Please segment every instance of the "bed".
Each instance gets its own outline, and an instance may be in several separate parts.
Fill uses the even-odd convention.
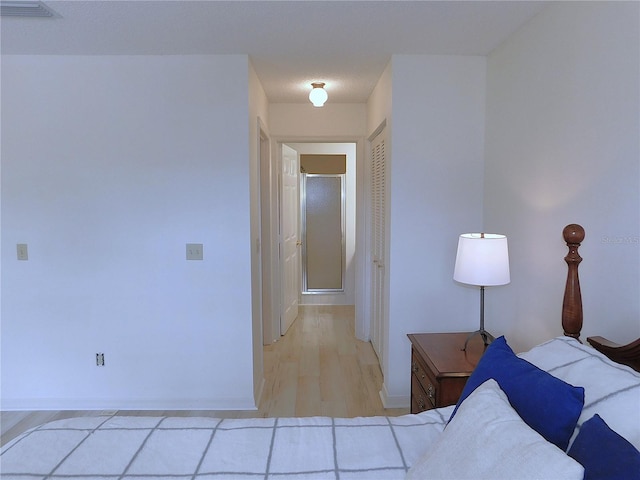
[[[581,344],[582,312],[578,268],[581,259],[577,250],[585,235],[580,225],[568,225],[563,233],[570,251],[565,258],[568,270],[562,313],[563,334],[516,356],[502,336],[490,345],[466,385],[459,404],[415,414],[392,417],[330,418],[326,417],[230,419],[182,417],[111,416],[73,418],[51,422],[29,430],[4,446],[0,458],[2,479],[320,479],[485,478],[489,479],[564,478],[640,478],[640,340],[621,347],[600,337],[587,338],[590,345]]]

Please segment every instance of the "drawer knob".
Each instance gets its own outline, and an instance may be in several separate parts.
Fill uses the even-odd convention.
[[[427,394],[429,398],[432,403],[434,402],[435,390],[436,389],[432,386],[434,385],[429,384],[427,390]]]

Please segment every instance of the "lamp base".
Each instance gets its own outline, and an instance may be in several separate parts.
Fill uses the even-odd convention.
[[[485,347],[489,345],[495,339],[490,333],[483,329],[481,329],[471,333],[467,338],[463,347],[462,351],[466,351],[469,340],[475,336],[475,335],[479,335],[482,337]]]

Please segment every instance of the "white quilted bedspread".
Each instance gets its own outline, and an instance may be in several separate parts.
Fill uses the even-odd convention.
[[[297,418],[220,419],[199,417],[130,417],[124,416],[75,418],[48,423],[26,433],[3,448],[1,464],[2,479],[59,478],[90,479],[259,479],[328,479],[402,479],[413,462],[437,439],[450,415],[452,407],[417,414],[397,417],[374,417],[346,419],[321,417]]]

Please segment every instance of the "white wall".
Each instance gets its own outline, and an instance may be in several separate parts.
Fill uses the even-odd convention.
[[[295,104],[269,104],[269,125],[272,136],[277,137],[285,137],[293,141],[299,139],[338,140],[363,137],[366,133],[366,125],[367,117],[365,104],[341,104],[331,103],[331,97],[322,108],[314,107],[311,103]]]
[[[269,185],[261,185],[260,144],[261,129],[268,136],[268,101],[261,83],[252,65],[249,63],[249,123],[248,127],[249,137],[250,184],[251,220],[251,263],[252,293],[252,325],[254,396],[257,404],[261,395],[264,382],[263,341],[263,301],[267,302],[267,310],[271,308],[270,299],[263,299],[262,292],[262,276],[263,255],[269,256],[270,238],[262,239],[261,221],[262,209],[260,202],[261,188],[269,189]],[[271,229],[266,228],[268,236]],[[267,212],[270,206],[265,206]],[[266,178],[270,178],[267,172]]]
[[[639,120],[640,4],[633,2],[560,2],[552,4],[491,54],[488,60],[487,122],[484,219],[486,230],[508,234],[509,239],[512,284],[487,291],[487,329],[495,334],[504,334],[517,350],[522,350],[551,337],[562,334],[560,316],[567,268],[563,258],[568,252],[560,233],[566,224],[579,223],[586,229],[586,237],[580,250],[583,260],[580,271],[584,311],[583,339],[590,335],[604,335],[622,343],[640,336],[640,181]]]
[[[458,237],[460,233],[480,228],[482,224],[482,184],[483,168],[486,60],[482,57],[397,55],[392,58],[391,143],[388,194],[390,199],[388,276],[389,288],[389,311],[388,348],[383,367],[385,377],[383,398],[388,406],[408,405],[410,377],[407,373],[410,362],[410,344],[405,334],[417,332],[474,330],[478,325],[478,292],[455,284],[452,278]],[[384,112],[385,107],[370,105],[372,111]]]
[[[392,92],[392,63],[388,62],[368,100],[367,105],[367,120],[366,135],[371,136],[384,122],[387,128],[390,132],[391,124]],[[392,139],[390,136],[387,140],[387,145]]]
[[[245,55],[229,56],[99,56],[2,56],[2,409],[188,409],[250,408],[254,406],[250,242],[248,59]],[[204,243],[204,261],[185,261],[185,243]],[[28,243],[29,261],[16,260],[16,243]],[[105,352],[106,367],[95,366],[95,352]]]

